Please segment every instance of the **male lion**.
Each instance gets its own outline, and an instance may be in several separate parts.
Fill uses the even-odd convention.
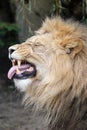
[[[11,60],[13,65],[11,69],[10,69],[8,73],[8,77],[9,79],[13,79],[16,87],[21,90],[25,92],[25,96],[24,101],[26,105],[33,105],[35,109],[39,110],[39,111],[43,109],[45,110],[46,118],[50,130],[87,130],[87,29],[85,26],[71,20],[67,20],[65,21],[59,17],[58,18],[57,17],[51,19],[47,18],[40,29],[36,31],[35,35],[28,39],[23,43],[14,45],[9,48],[9,57]]]

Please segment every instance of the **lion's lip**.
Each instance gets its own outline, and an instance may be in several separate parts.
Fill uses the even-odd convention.
[[[8,77],[10,79],[16,78],[16,79],[26,79],[26,78],[29,78],[35,76],[36,72],[35,66],[29,63],[26,63],[27,62],[21,61],[21,60],[12,60],[12,66],[8,72]],[[23,62],[23,63],[22,63]]]

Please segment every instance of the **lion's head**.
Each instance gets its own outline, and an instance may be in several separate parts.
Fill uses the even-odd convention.
[[[51,124],[51,128],[55,126],[55,130],[59,128],[61,130],[66,130],[62,128],[66,128],[68,124],[68,126],[67,130],[71,130],[76,127],[76,130],[79,130],[79,124],[81,128],[87,128],[87,124],[83,127],[84,121],[82,125],[80,121],[78,124],[77,120],[82,119],[87,112],[87,77],[87,29],[85,26],[81,25],[78,23],[71,20],[65,21],[60,18],[56,18],[50,19],[47,18],[40,29],[36,31],[35,35],[28,39],[23,43],[21,44],[17,44],[9,48],[9,57],[11,60],[13,65],[11,69],[10,69],[8,73],[8,77],[9,79],[13,79],[16,87],[22,91],[26,92],[24,100],[26,104],[34,104],[38,110],[43,108],[46,109],[47,113],[48,123]],[[85,120],[86,122],[87,120],[87,115]],[[85,101],[85,106],[84,104]],[[81,106],[81,111],[80,109]]]

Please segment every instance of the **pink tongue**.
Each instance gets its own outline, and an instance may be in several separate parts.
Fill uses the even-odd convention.
[[[12,79],[13,75],[15,74],[18,67],[19,66],[15,66],[11,67],[8,73],[8,78],[11,79]],[[21,65],[19,68],[21,74],[21,70],[23,73],[23,70],[25,70],[29,68],[30,67],[29,64],[25,64],[27,65]]]

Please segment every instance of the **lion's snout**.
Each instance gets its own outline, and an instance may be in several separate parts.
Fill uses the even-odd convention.
[[[11,60],[12,60],[11,54],[15,51],[15,49],[9,48],[8,53],[10,61]]]
[[[17,45],[14,45],[10,47],[9,46],[8,53],[9,59],[12,60],[13,58],[12,57],[13,51],[14,53],[17,49],[19,45],[20,44],[15,44]]]

